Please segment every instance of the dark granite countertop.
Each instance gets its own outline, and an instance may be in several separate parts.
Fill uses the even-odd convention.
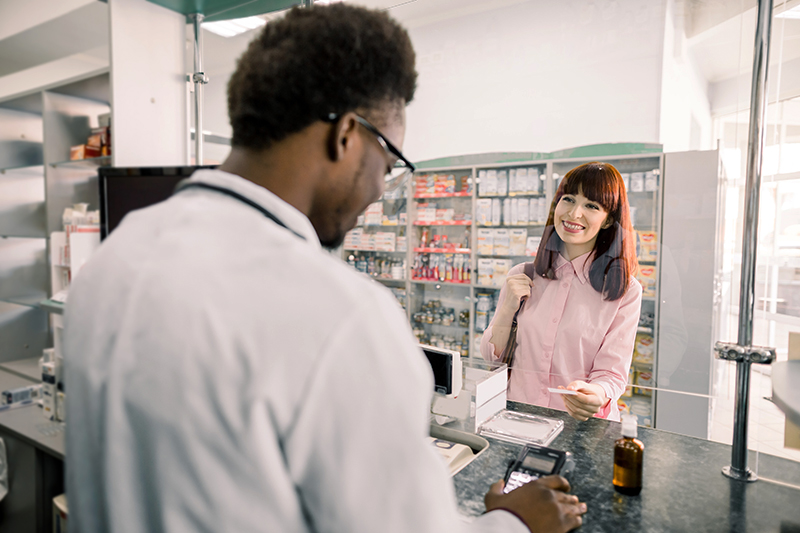
[[[580,532],[749,532],[800,533],[800,490],[764,479],[772,479],[800,486],[800,464],[781,458],[751,452],[749,464],[762,479],[749,484],[732,480],[720,474],[722,467],[731,464],[731,446],[648,428],[639,427],[639,439],[645,444],[644,485],[640,496],[624,496],[615,492],[612,485],[613,444],[620,434],[620,423],[597,419],[579,423],[561,411],[509,402],[508,409],[562,419],[565,423],[564,431],[549,445],[553,448],[572,452],[575,458],[575,468],[569,479],[574,493],[589,506]],[[474,517],[484,512],[483,496],[491,484],[502,477],[509,462],[516,458],[522,446],[489,439],[490,447],[453,478],[461,514]]]

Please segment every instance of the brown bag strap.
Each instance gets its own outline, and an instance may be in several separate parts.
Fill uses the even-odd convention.
[[[509,367],[509,376],[510,373],[516,347],[516,339],[518,328],[518,316],[522,309],[527,299],[528,298],[523,298],[518,309],[515,313],[512,322],[509,338],[503,351],[500,358],[501,362],[506,363]],[[523,270],[526,276],[533,279],[535,274],[534,266],[534,262],[526,262]]]
[[[524,264],[524,274],[533,280],[535,275],[535,273],[534,262],[528,262]]]
[[[523,273],[527,276],[533,281],[535,274],[534,264],[535,263],[531,262],[524,263]],[[517,318],[524,305],[528,298],[523,298],[520,303],[520,305],[512,320],[512,327],[515,328],[517,324]]]

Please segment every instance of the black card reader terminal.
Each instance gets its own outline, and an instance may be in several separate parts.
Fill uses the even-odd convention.
[[[571,453],[540,446],[529,444],[524,446],[517,459],[510,464],[506,473],[504,493],[508,493],[524,484],[544,476],[555,474],[567,476],[574,466],[573,458]]]

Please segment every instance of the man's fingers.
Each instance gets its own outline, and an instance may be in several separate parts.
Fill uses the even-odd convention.
[[[489,490],[489,494],[497,495],[501,495],[503,494],[504,484],[504,480],[501,479],[493,484],[491,486]]]
[[[576,514],[570,513],[565,516],[564,522],[568,530],[576,529],[582,525],[582,518],[581,514]]]
[[[568,492],[570,489],[570,485],[568,481],[563,477],[558,475],[548,475],[550,476],[545,476],[539,479],[536,483],[556,491]]]
[[[559,503],[568,504],[576,504],[580,502],[577,496],[570,494],[566,492],[556,491],[556,498]]]

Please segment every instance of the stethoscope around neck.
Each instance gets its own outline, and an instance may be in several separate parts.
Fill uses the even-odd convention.
[[[306,241],[306,238],[290,228],[274,214],[261,205],[246,197],[228,188],[201,182],[185,180],[177,184],[173,195],[188,189],[204,189],[214,191],[225,195],[235,199],[255,209],[260,212],[266,217],[278,225],[289,231],[301,239]]]

